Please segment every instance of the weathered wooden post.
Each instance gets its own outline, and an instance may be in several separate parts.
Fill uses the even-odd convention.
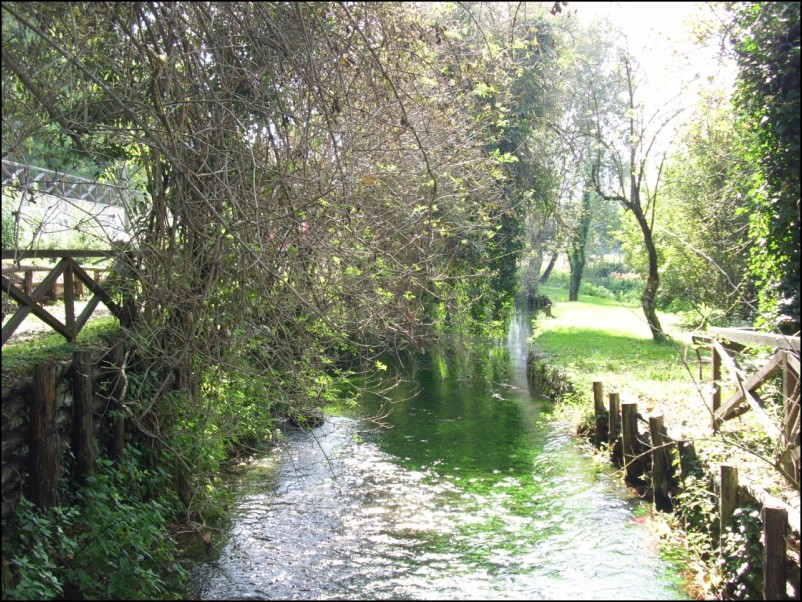
[[[54,301],[58,301],[58,278],[54,278],[50,287],[50,293],[52,296],[52,300]]]
[[[738,505],[738,474],[737,467],[726,464],[720,464],[720,500],[719,504],[720,512],[720,540],[719,544],[723,545],[724,539],[727,529],[732,527],[734,510]]]
[[[73,279],[74,294],[76,299],[80,299],[84,294],[84,288],[83,282],[79,279]]]
[[[615,444],[619,435],[620,425],[619,427],[620,403],[619,393],[611,392],[609,395],[608,426],[608,435],[611,446],[611,456],[615,461],[617,454],[615,448]]]
[[[670,467],[668,446],[669,444],[664,425],[664,418],[662,414],[649,416],[649,424],[652,447],[653,497],[655,507],[660,510],[670,510],[672,505],[669,497],[670,487]]]
[[[30,475],[30,496],[33,502],[41,508],[50,508],[56,504],[57,485],[59,474],[59,460],[58,437],[56,429],[56,366],[54,362],[38,364],[33,367],[31,408],[30,412],[31,436],[29,455]]]
[[[621,403],[622,419],[622,449],[626,476],[628,480],[633,480],[638,476],[635,464],[635,459],[638,453],[637,428],[637,403],[632,401]]]
[[[781,600],[786,598],[786,551],[785,530],[788,518],[786,508],[767,506],[763,508],[764,558],[764,600]]]
[[[110,395],[112,408],[115,412],[115,416],[112,421],[109,455],[115,461],[119,462],[122,458],[125,442],[124,436],[125,430],[125,419],[123,411],[123,397],[125,389],[124,361],[125,357],[123,341],[117,341],[113,346],[110,353],[110,361],[115,373],[112,380]]]
[[[74,294],[73,259],[68,257],[63,276],[63,294],[65,313],[65,325],[70,335],[69,341],[73,341],[76,337],[75,316],[74,304],[75,298]]]
[[[688,474],[692,471],[693,467],[697,460],[697,456],[694,441],[692,440],[678,440],[676,443],[678,451],[680,464],[681,473],[683,478],[683,487],[684,485],[684,476]]]
[[[601,381],[594,381],[593,384],[594,408],[595,424],[595,435],[596,443],[599,444],[606,439],[604,416],[605,409],[603,397],[603,385]]]
[[[24,272],[24,291],[26,295],[31,296],[33,291],[33,270],[29,269]]]
[[[91,352],[84,350],[73,352],[72,377],[73,407],[73,430],[72,445],[76,460],[75,475],[80,482],[84,482],[86,477],[92,473],[95,459],[93,411],[93,384],[91,358]]]
[[[715,415],[721,404],[721,389],[720,385],[721,375],[721,366],[722,362],[721,357],[715,345],[711,341],[711,355],[712,377],[712,384],[713,388],[710,405],[712,414],[712,428],[715,433],[719,428],[719,422]]]
[[[787,460],[784,458],[786,465],[796,477],[798,483],[800,479],[800,448],[798,442],[800,403],[799,372],[799,361],[790,351],[786,350],[783,362],[783,431],[784,443],[790,447]]]

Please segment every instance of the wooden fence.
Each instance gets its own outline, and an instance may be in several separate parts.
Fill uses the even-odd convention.
[[[109,293],[98,283],[98,270],[94,268],[94,278],[88,274],[88,270],[77,262],[75,258],[102,257],[117,257],[116,267],[122,259],[119,251],[109,250],[2,250],[2,259],[19,261],[23,259],[41,258],[58,259],[56,265],[51,268],[43,268],[49,272],[42,281],[33,289],[33,272],[42,268],[15,266],[4,267],[1,279],[3,292],[20,305],[17,310],[2,328],[2,346],[6,343],[22,322],[32,313],[69,341],[73,342],[100,302],[104,303],[116,317],[121,318],[123,314],[121,308],[112,299]],[[65,310],[65,322],[61,322],[43,307],[42,300],[54,290],[58,279],[63,277],[63,295]],[[75,299],[82,291],[84,285],[94,294],[79,316],[75,316]],[[9,272],[22,272],[26,275],[21,289],[5,274]]]
[[[714,430],[724,421],[751,410],[780,449],[780,465],[787,480],[799,482],[799,399],[799,360],[800,338],[760,333],[750,329],[713,328],[710,335],[694,335],[694,341],[709,348],[710,358],[700,357],[700,365],[706,361],[711,364],[713,387],[710,404]],[[627,480],[636,483],[647,469],[651,469],[651,486],[655,507],[661,510],[671,510],[671,492],[677,488],[674,457],[678,457],[678,465],[684,474],[696,456],[693,440],[667,431],[662,414],[641,415],[636,402],[620,400],[618,393],[611,392],[605,405],[602,381],[593,384],[595,423],[595,438],[598,443],[608,442],[612,460],[624,468]],[[764,557],[764,599],[769,600],[786,599],[787,582],[797,598],[800,590],[798,560],[800,529],[799,511],[746,481],[739,482],[737,467],[722,463],[719,475],[713,477],[718,492],[720,534],[732,527],[734,510],[750,498],[762,506]],[[782,401],[781,424],[777,425],[767,411],[767,406],[756,391],[778,372],[782,372]],[[751,345],[770,346],[773,350],[770,359],[749,375],[739,364],[736,355]],[[722,367],[735,389],[722,404]],[[796,557],[793,571],[788,571],[789,541],[794,543]],[[638,421],[648,425],[648,436],[639,432]]]
[[[761,333],[751,329],[711,328],[711,335],[693,335],[694,342],[701,343],[709,346],[712,369],[712,392],[709,404],[713,419],[713,429],[717,430],[722,422],[736,417],[751,410],[775,445],[781,450],[779,462],[785,477],[790,481],[800,483],[800,390],[799,386],[800,362],[800,337]],[[767,412],[767,406],[757,391],[780,371],[782,375],[782,404],[780,420],[773,419]],[[737,355],[750,346],[766,346],[773,349],[770,358],[750,375],[739,363]],[[726,368],[725,375],[735,390],[722,402],[723,385],[722,368]]]
[[[609,392],[609,404],[605,407],[603,397],[603,383],[597,380],[593,385],[593,391],[596,425],[595,437],[598,443],[608,442],[612,461],[624,468],[627,481],[634,484],[643,482],[641,478],[647,470],[651,469],[651,488],[655,507],[660,510],[671,510],[671,494],[679,485],[676,472],[677,464],[684,475],[697,458],[693,441],[670,432],[665,427],[662,413],[645,415],[638,412],[637,402],[631,401],[620,402],[619,393]],[[798,598],[799,592],[798,559],[789,563],[789,549],[793,558],[793,548],[789,547],[789,535],[793,536],[797,555],[800,532],[799,511],[746,481],[739,482],[736,467],[722,463],[719,475],[713,475],[714,487],[718,492],[720,533],[724,534],[733,525],[734,509],[750,500],[762,505],[763,536],[764,552],[763,558],[764,600],[786,600],[787,583]],[[638,421],[648,425],[648,435],[640,433]],[[787,568],[789,564],[795,564],[796,568],[791,571]],[[679,463],[672,461],[676,454]]]
[[[122,403],[126,382],[125,368],[126,356],[122,343],[118,342],[97,357],[84,350],[75,351],[71,361],[61,362],[51,361],[34,366],[32,375],[3,387],[2,470],[2,519],[11,515],[22,494],[44,509],[57,503],[58,482],[66,466],[64,460],[67,449],[74,458],[72,479],[80,482],[93,472],[97,449],[105,449],[105,455],[114,460],[121,458],[125,440],[124,409]],[[96,447],[95,440],[101,434],[105,445]]]

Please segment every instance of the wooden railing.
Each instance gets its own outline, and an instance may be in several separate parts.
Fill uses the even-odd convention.
[[[694,335],[694,342],[709,344],[711,355],[713,391],[710,403],[713,414],[713,428],[717,429],[721,422],[731,419],[751,410],[774,442],[784,451],[780,463],[795,477],[797,484],[800,479],[800,414],[799,410],[800,400],[799,376],[800,372],[800,337],[764,333],[749,329],[723,328],[711,328],[711,335]],[[766,413],[766,405],[758,393],[759,388],[778,372],[782,372],[782,412],[780,425]],[[772,347],[774,351],[768,361],[750,376],[739,364],[735,356],[750,345]],[[727,377],[735,386],[735,391],[722,402],[722,367],[726,368]]]
[[[3,292],[19,304],[19,308],[2,328],[2,346],[6,343],[22,322],[32,313],[69,341],[73,341],[87,322],[99,303],[103,302],[116,317],[120,318],[122,314],[121,309],[112,299],[108,292],[77,262],[75,258],[98,257],[117,257],[120,262],[120,252],[113,250],[13,250],[2,250],[2,259],[19,261],[23,259],[46,258],[59,260],[33,291],[30,281],[32,277],[27,277],[28,286],[18,287],[5,274],[1,275]],[[41,302],[54,287],[55,283],[63,274],[63,295],[65,311],[65,319],[64,324],[42,306]],[[76,287],[84,285],[94,294],[79,316],[75,315]]]

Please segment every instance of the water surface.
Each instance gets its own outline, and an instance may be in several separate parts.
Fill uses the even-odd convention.
[[[661,559],[647,530],[635,517],[643,509],[607,466],[592,460],[562,426],[550,423],[543,414],[548,402],[534,399],[526,385],[525,364],[531,316],[520,311],[511,323],[507,341],[479,360],[442,352],[423,354],[405,367],[409,381],[393,391],[392,413],[384,419],[385,429],[361,418],[332,417],[321,427],[308,432],[290,431],[281,452],[268,455],[231,483],[236,501],[228,534],[212,555],[192,568],[190,596],[205,599],[388,599],[679,599],[687,597],[677,576],[678,568]],[[364,399],[361,412],[373,417],[381,408],[377,399]]]

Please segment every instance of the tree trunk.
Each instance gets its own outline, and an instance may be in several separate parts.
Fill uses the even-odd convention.
[[[555,265],[560,252],[558,249],[552,255],[548,265],[546,269],[540,278],[539,283],[542,284],[546,284],[551,273]]]
[[[578,241],[573,241],[566,252],[570,267],[569,290],[568,301],[578,301],[578,296],[585,263],[584,246],[580,245]]]
[[[592,215],[592,208],[591,206],[592,196],[589,190],[586,190],[583,195],[582,207],[577,228],[567,251],[570,268],[569,295],[569,301],[577,301],[584,269],[586,262],[586,246]]]
[[[655,300],[659,285],[658,260],[652,232],[646,219],[641,210],[639,204],[632,209],[642,231],[649,262],[649,270],[646,285],[642,297],[642,307],[654,341],[662,341],[666,339],[655,310]]]

